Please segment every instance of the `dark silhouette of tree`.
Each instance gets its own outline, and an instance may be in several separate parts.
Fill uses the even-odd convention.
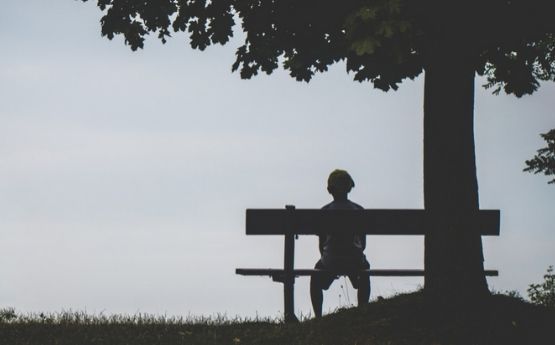
[[[544,279],[543,283],[537,284],[530,284],[527,290],[528,296],[533,303],[544,306],[550,308],[555,308],[555,276],[553,266],[549,266],[546,273],[543,277]]]
[[[341,1],[301,0],[98,0],[98,5],[104,12],[101,22],[103,35],[111,39],[116,35],[123,35],[131,49],[143,48],[145,35],[156,34],[164,43],[172,31],[189,33],[191,47],[202,50],[212,44],[225,44],[229,40],[238,21],[245,35],[244,44],[238,48],[232,69],[247,79],[261,72],[269,74],[281,65],[295,79],[308,82],[316,72],[325,72],[331,64],[342,61],[357,81],[370,81],[376,88],[386,91],[394,89],[406,78],[413,79],[425,70],[424,111],[424,207],[442,218],[434,224],[430,224],[430,235],[425,238],[425,291],[432,296],[457,296],[468,302],[469,297],[485,295],[489,293],[483,270],[482,242],[478,231],[471,226],[468,215],[479,208],[473,129],[474,79],[476,74],[486,77],[486,88],[520,96],[533,93],[543,80],[555,80],[555,5],[553,0],[472,0],[462,1],[426,0],[345,0]]]
[[[547,176],[551,175],[555,175],[555,128],[546,133],[541,135],[545,140],[547,142],[547,146],[538,150],[536,156],[530,160],[525,161],[527,166],[524,171],[532,172],[536,174],[543,172]],[[555,178],[547,183],[551,184],[555,184]]]

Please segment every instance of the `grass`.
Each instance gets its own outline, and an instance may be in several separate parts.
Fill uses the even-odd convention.
[[[466,344],[471,345],[484,344],[535,344],[555,344],[555,310],[527,303],[521,299],[504,295],[493,295],[488,302],[476,310],[463,313],[459,309],[446,312],[432,312],[425,306],[422,294],[417,292],[374,302],[363,308],[343,309],[319,319],[307,320],[297,324],[284,324],[274,320],[258,320],[230,319],[220,316],[212,318],[172,318],[148,315],[120,316],[95,316],[72,312],[48,315],[18,315],[9,309],[0,310],[0,344],[75,345],[97,344],[116,345],[168,344],[175,345],[196,344],[230,345],[249,344],[312,345],[415,344],[437,345],[442,344]]]

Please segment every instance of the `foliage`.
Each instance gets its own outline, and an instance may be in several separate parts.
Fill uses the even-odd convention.
[[[555,308],[555,274],[552,265],[547,270],[547,272],[544,276],[544,281],[540,284],[531,284],[527,290],[530,299],[533,303],[541,305],[552,308]]]
[[[281,64],[298,81],[309,81],[315,73],[327,71],[329,65],[343,60],[356,81],[371,81],[375,87],[383,90],[396,89],[403,79],[416,77],[426,68],[427,60],[439,46],[443,50],[456,46],[479,75],[486,75],[488,88],[520,96],[534,92],[539,87],[539,80],[555,80],[555,22],[552,17],[555,7],[553,0],[507,0],[471,1],[347,0],[339,2],[311,0],[298,1],[294,0],[267,1],[253,0],[98,0],[98,7],[105,13],[101,20],[102,34],[110,39],[122,34],[133,51],[144,46],[145,37],[154,32],[165,43],[172,31],[189,33],[191,47],[202,50],[212,44],[226,44],[232,36],[234,25],[240,25],[245,34],[244,44],[237,49],[233,70],[239,70],[242,78],[250,78],[260,72],[271,73]]]
[[[530,160],[525,161],[527,166],[524,171],[532,172],[536,174],[543,172],[547,176],[551,175],[555,175],[555,128],[546,133],[541,135],[545,140],[547,142],[547,146],[538,150],[536,156]],[[555,178],[547,183],[551,184],[555,184]]]
[[[17,316],[14,308],[3,308],[5,309],[0,309],[0,322],[8,322],[17,318]]]
[[[516,299],[521,300],[523,301],[524,299],[521,295],[517,290],[505,290],[507,291],[502,292],[502,294]]]

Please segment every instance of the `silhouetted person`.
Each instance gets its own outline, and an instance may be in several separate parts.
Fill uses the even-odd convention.
[[[364,250],[366,246],[366,239],[365,235],[349,233],[337,234],[321,235],[319,238],[319,248],[321,256],[320,260],[315,264],[315,269],[342,270],[348,270],[369,269],[369,264],[364,254]],[[361,210],[364,208],[346,198],[348,194],[354,186],[354,182],[348,172],[343,170],[335,170],[329,175],[327,190],[333,197],[334,201],[326,205],[321,209],[328,210]],[[328,289],[337,276],[332,274],[318,274],[311,277],[310,286],[310,291],[313,308],[317,318],[322,316],[323,291]],[[360,306],[368,303],[370,294],[370,285],[369,276],[365,274],[361,275],[354,274],[348,276],[354,288],[357,289],[358,305]]]

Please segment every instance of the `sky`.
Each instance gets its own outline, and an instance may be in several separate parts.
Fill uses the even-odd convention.
[[[423,208],[422,137],[423,77],[403,82],[399,90],[386,93],[372,88],[371,84],[354,82],[341,62],[308,83],[298,83],[281,70],[246,81],[230,71],[241,34],[224,47],[209,47],[204,53],[190,49],[186,37],[177,34],[165,45],[151,38],[143,51],[132,52],[119,37],[111,41],[100,36],[100,12],[93,2],[62,0],[2,0],[0,19],[0,251],[0,308],[12,307],[21,312],[55,312],[72,309],[92,313],[150,313],[183,316],[212,315],[278,317],[283,311],[282,286],[264,277],[238,277],[233,271],[238,267],[280,267],[283,263],[283,238],[279,236],[245,236],[245,210],[249,208],[282,208],[290,203],[300,208],[319,208],[331,200],[325,189],[328,174],[337,167],[348,170],[356,182],[350,198],[367,208]],[[477,168],[481,209],[501,209],[501,236],[484,239],[485,268],[499,270],[501,276],[488,279],[490,288],[497,291],[516,290],[525,296],[528,285],[540,281],[548,266],[555,265],[555,211],[555,186],[547,184],[548,178],[522,172],[525,164],[545,142],[538,135],[555,127],[555,84],[545,83],[536,94],[519,99],[505,95],[494,96],[479,86],[485,82],[477,78],[475,117]],[[423,237],[369,236],[366,255],[373,268],[423,268]],[[423,278],[373,278],[371,299],[416,289],[423,284]],[[325,312],[356,303],[356,293],[342,277],[324,295]],[[296,242],[296,268],[311,268],[318,259],[317,238],[307,235]],[[296,281],[296,315],[311,314],[307,277]]]

